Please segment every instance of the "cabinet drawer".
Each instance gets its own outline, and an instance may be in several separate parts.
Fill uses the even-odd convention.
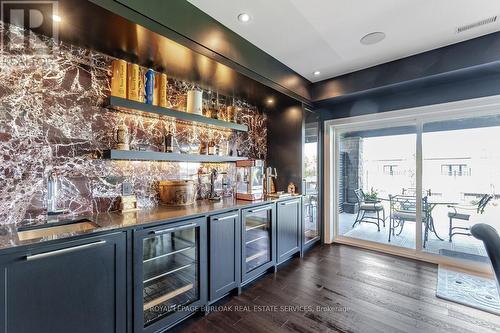
[[[46,332],[54,333],[79,332],[126,332],[126,241],[125,233],[116,233],[111,235],[97,236],[50,246],[41,246],[32,251],[10,255],[1,263],[2,271],[0,283],[4,288],[0,292],[4,310],[0,315],[1,320],[0,332],[11,333]]]

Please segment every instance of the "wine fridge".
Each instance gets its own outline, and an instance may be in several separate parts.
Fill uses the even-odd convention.
[[[179,223],[143,230],[136,232],[134,243],[135,267],[135,321],[136,331],[154,332],[159,327],[165,327],[175,323],[190,313],[199,309],[206,301],[206,250],[206,227],[203,219],[195,219]]]
[[[246,282],[255,277],[261,274],[271,267],[275,265],[276,259],[276,248],[275,241],[276,237],[275,218],[275,212],[274,205],[267,205],[249,209],[242,210],[242,281]]]

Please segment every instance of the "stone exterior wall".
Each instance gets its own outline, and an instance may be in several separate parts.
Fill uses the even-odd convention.
[[[346,154],[346,163],[344,172],[346,173],[346,180],[344,185],[347,190],[346,202],[351,203],[356,203],[357,199],[354,190],[359,188],[363,188],[363,138],[359,137],[349,137],[345,138],[342,138],[340,144],[340,151]]]

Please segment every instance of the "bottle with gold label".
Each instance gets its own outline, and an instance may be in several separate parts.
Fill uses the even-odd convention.
[[[112,60],[112,67],[111,90],[111,95],[116,97],[127,98],[126,81],[127,83],[127,63],[123,60]]]
[[[159,73],[159,106],[162,107],[167,107],[167,76],[165,73],[161,73],[160,75]]]
[[[129,63],[127,67],[127,98],[130,100],[136,101],[140,102],[140,70],[138,65],[136,64]]]
[[[208,144],[208,155],[216,155],[216,145],[214,140],[210,140]]]
[[[170,153],[172,153],[174,149],[173,143],[174,141],[174,137],[171,129],[169,128],[164,136],[164,151]]]

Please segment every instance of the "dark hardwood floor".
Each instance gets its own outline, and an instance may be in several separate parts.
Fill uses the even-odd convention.
[[[280,268],[276,274],[268,274],[246,288],[240,296],[231,297],[216,304],[217,309],[205,317],[193,317],[171,331],[176,332],[391,332],[500,332],[500,316],[491,314],[440,299],[435,296],[438,266],[343,245],[318,246],[307,253],[303,259],[294,259]]]

